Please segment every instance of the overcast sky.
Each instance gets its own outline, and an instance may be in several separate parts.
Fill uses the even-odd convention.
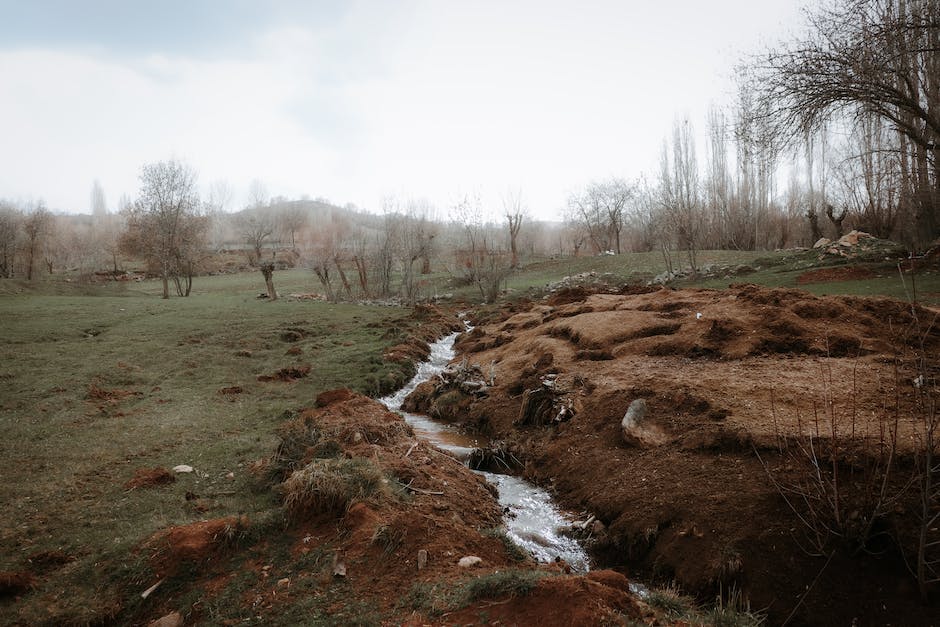
[[[699,126],[710,103],[730,99],[732,67],[739,57],[796,30],[800,21],[799,0],[657,0],[566,1],[382,0],[355,2],[200,0],[0,0],[0,198],[45,202],[56,211],[88,212],[93,181],[100,180],[112,211],[123,193],[135,198],[142,164],[176,157],[195,167],[205,192],[213,181],[226,179],[236,191],[228,210],[243,208],[252,179],[262,181],[270,195],[321,197],[378,211],[385,196],[428,198],[444,211],[460,194],[477,193],[492,207],[508,189],[521,189],[532,212],[543,217],[557,216],[569,193],[593,179],[654,173],[661,144],[677,116],[687,115]]]

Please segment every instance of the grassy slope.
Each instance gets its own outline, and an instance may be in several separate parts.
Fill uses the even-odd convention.
[[[273,429],[283,411],[309,404],[319,391],[345,385],[365,392],[375,390],[375,381],[398,367],[381,361],[382,351],[397,340],[406,310],[283,300],[271,303],[253,298],[263,284],[259,274],[198,279],[194,296],[163,301],[156,296],[160,286],[150,283],[99,290],[100,296],[28,295],[0,297],[0,477],[0,570],[20,570],[28,557],[43,551],[61,551],[78,559],[39,583],[40,589],[23,599],[35,605],[26,615],[38,618],[63,588],[69,593],[54,602],[73,617],[91,616],[97,602],[95,587],[104,586],[136,544],[159,528],[206,517],[186,506],[185,491],[211,497],[218,507],[209,516],[259,512],[275,506],[271,493],[250,490],[247,464],[273,452]],[[164,488],[127,491],[122,487],[138,468],[190,464],[200,471]],[[313,366],[309,377],[296,382],[261,383],[256,377],[299,362]],[[312,291],[308,273],[275,274],[281,291]],[[307,336],[294,344],[279,338],[285,327],[302,328]],[[88,398],[91,386],[128,395],[110,399]],[[238,385],[245,390],[241,395],[220,395],[218,389]],[[302,347],[302,356],[285,355],[287,348]]]
[[[908,301],[912,292],[910,273],[905,273],[903,281],[893,263],[862,264],[876,272],[876,278],[852,281],[798,284],[796,279],[813,266],[805,258],[789,256],[785,253],[773,253],[741,251],[701,251],[698,255],[699,265],[713,264],[722,266],[749,265],[756,271],[740,275],[676,282],[677,287],[693,286],[720,289],[726,287],[731,283],[746,282],[772,287],[791,287],[803,289],[818,295],[833,294],[847,294],[863,296],[888,296]],[[610,282],[644,282],[666,270],[661,254],[651,253],[631,253],[618,256],[600,256],[560,259],[531,263],[508,279],[507,287],[515,293],[544,289],[548,284],[566,277],[589,272],[612,275]],[[915,291],[919,303],[936,306],[940,304],[940,269],[935,267],[929,270],[919,270],[915,278]]]

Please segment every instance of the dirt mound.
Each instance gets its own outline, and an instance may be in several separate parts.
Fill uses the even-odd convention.
[[[352,399],[355,395],[355,393],[347,388],[340,388],[338,389],[330,390],[323,392],[316,397],[315,403],[316,407],[325,407],[334,403],[346,401]]]
[[[92,382],[89,386],[85,397],[87,401],[97,402],[100,406],[109,405],[114,405],[127,398],[132,397],[142,396],[141,392],[132,390],[116,389],[107,389],[99,386],[98,382]]]
[[[454,313],[430,304],[415,305],[409,318],[417,322],[406,337],[398,344],[387,350],[383,358],[387,360],[399,363],[416,363],[427,359],[430,354],[429,344],[448,333],[460,330],[464,327]],[[387,329],[386,336],[395,337],[399,335],[399,329]]]
[[[308,364],[305,365],[286,367],[279,370],[275,373],[271,375],[259,375],[257,378],[258,381],[266,382],[277,381],[287,382],[307,377],[311,370],[311,366]]]
[[[648,606],[638,600],[629,590],[629,581],[621,574],[604,570],[592,572],[583,577],[546,577],[538,581],[534,589],[521,596],[501,595],[474,604],[460,611],[447,614],[447,624],[477,624],[483,611],[489,624],[524,625],[538,625],[542,627],[567,627],[575,625],[623,624],[626,619],[647,625],[644,619],[649,619],[651,624],[656,624],[655,616]]]
[[[875,272],[869,268],[857,266],[841,266],[843,267],[823,268],[808,271],[797,277],[796,282],[801,285],[811,283],[862,280],[877,277]]]
[[[31,573],[24,571],[0,571],[0,598],[19,595],[32,589],[36,583],[35,578]]]
[[[154,535],[145,545],[155,572],[163,578],[177,573],[184,564],[196,566],[205,566],[207,562],[219,558],[226,549],[234,546],[239,535],[250,526],[247,517],[232,516],[217,519],[207,520],[169,528]]]
[[[176,481],[176,477],[171,472],[165,468],[159,467],[153,468],[141,468],[136,470],[133,477],[124,484],[124,489],[129,490],[166,485]]]
[[[496,383],[461,412],[466,425],[504,442],[506,450],[524,463],[530,477],[553,488],[568,506],[592,511],[606,528],[596,542],[600,563],[644,572],[646,577],[678,581],[687,590],[707,598],[732,586],[748,594],[754,607],[768,608],[773,622],[784,620],[824,565],[794,542],[802,529],[753,454],[756,446],[767,456],[776,455],[775,443],[813,434],[816,439],[848,438],[875,456],[893,428],[902,449],[917,439],[913,365],[922,348],[932,355],[940,349],[940,329],[935,312],[890,299],[815,296],[793,289],[772,289],[742,284],[723,290],[666,290],[630,295],[593,294],[578,302],[539,304],[476,329],[457,344],[471,362],[496,371]],[[897,550],[880,549],[882,556],[869,562],[839,545],[819,584],[798,609],[797,619],[808,624],[843,623],[858,615],[923,625],[924,609],[910,585],[900,590],[895,582],[909,577]],[[665,435],[656,448],[627,447],[620,426],[630,404],[645,399],[649,425]],[[565,407],[567,420],[520,420],[533,389],[549,389],[543,415],[556,416]],[[906,518],[888,511],[878,521],[886,531]],[[441,399],[423,389],[422,405],[432,412]],[[858,477],[872,464],[858,463],[842,471]],[[898,502],[898,512],[914,505]]]

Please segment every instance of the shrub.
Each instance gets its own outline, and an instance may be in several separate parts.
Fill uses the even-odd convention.
[[[367,498],[386,489],[386,481],[379,469],[368,460],[360,458],[348,459],[315,459],[299,470],[294,471],[282,485],[284,495],[284,506],[291,515],[326,513],[330,512],[339,513],[343,512],[355,501]]]

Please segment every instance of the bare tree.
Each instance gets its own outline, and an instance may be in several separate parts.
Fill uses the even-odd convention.
[[[672,159],[665,143],[662,151],[659,193],[661,206],[674,232],[678,248],[687,250],[691,271],[697,272],[697,252],[700,218],[700,200],[698,180],[698,172],[692,128],[688,120],[676,121],[673,132],[672,151]]]
[[[52,229],[52,216],[41,200],[36,209],[27,215],[23,223],[23,229],[25,234],[24,249],[26,268],[26,279],[32,281],[36,263],[42,255],[42,248]]]
[[[912,207],[912,237],[920,243],[934,239],[940,230],[940,104],[940,0],[841,0],[810,14],[809,33],[803,39],[771,51],[758,65],[760,97],[767,105],[768,116],[789,132],[816,127],[837,115],[858,119],[866,115],[872,115],[888,123],[898,134],[901,176],[905,184],[900,205]]]
[[[273,278],[273,274],[275,267],[274,261],[265,261],[259,264],[259,267],[265,281],[266,289],[269,300],[273,301],[277,300],[278,296],[274,286]]]
[[[260,264],[263,259],[264,248],[267,242],[274,232],[274,223],[271,215],[263,212],[263,209],[257,209],[242,218],[241,223],[241,230],[244,241],[252,248],[249,254],[249,261],[250,265]]]
[[[210,184],[208,199],[206,203],[206,209],[209,220],[209,232],[208,237],[212,249],[218,252],[222,250],[226,235],[226,214],[231,203],[234,193],[232,186],[227,180],[219,179]]]
[[[0,278],[13,278],[18,235],[23,218],[22,212],[12,204],[5,201],[0,201]]]
[[[297,203],[286,203],[281,208],[278,215],[278,222],[283,232],[289,236],[291,249],[296,249],[296,235],[300,231],[307,225],[309,217],[308,213],[302,206]]]
[[[134,254],[142,255],[162,279],[164,299],[169,297],[169,281],[173,278],[180,296],[189,296],[197,257],[204,246],[206,220],[200,213],[200,204],[196,186],[196,174],[190,167],[178,161],[172,160],[145,165],[142,170],[140,195],[127,216],[127,229],[122,238],[123,247]]]
[[[509,237],[511,256],[511,268],[516,270],[519,266],[518,245],[518,238],[521,227],[523,223],[528,217],[527,210],[523,202],[521,189],[515,191],[509,190],[503,198],[503,209],[507,224]]]

